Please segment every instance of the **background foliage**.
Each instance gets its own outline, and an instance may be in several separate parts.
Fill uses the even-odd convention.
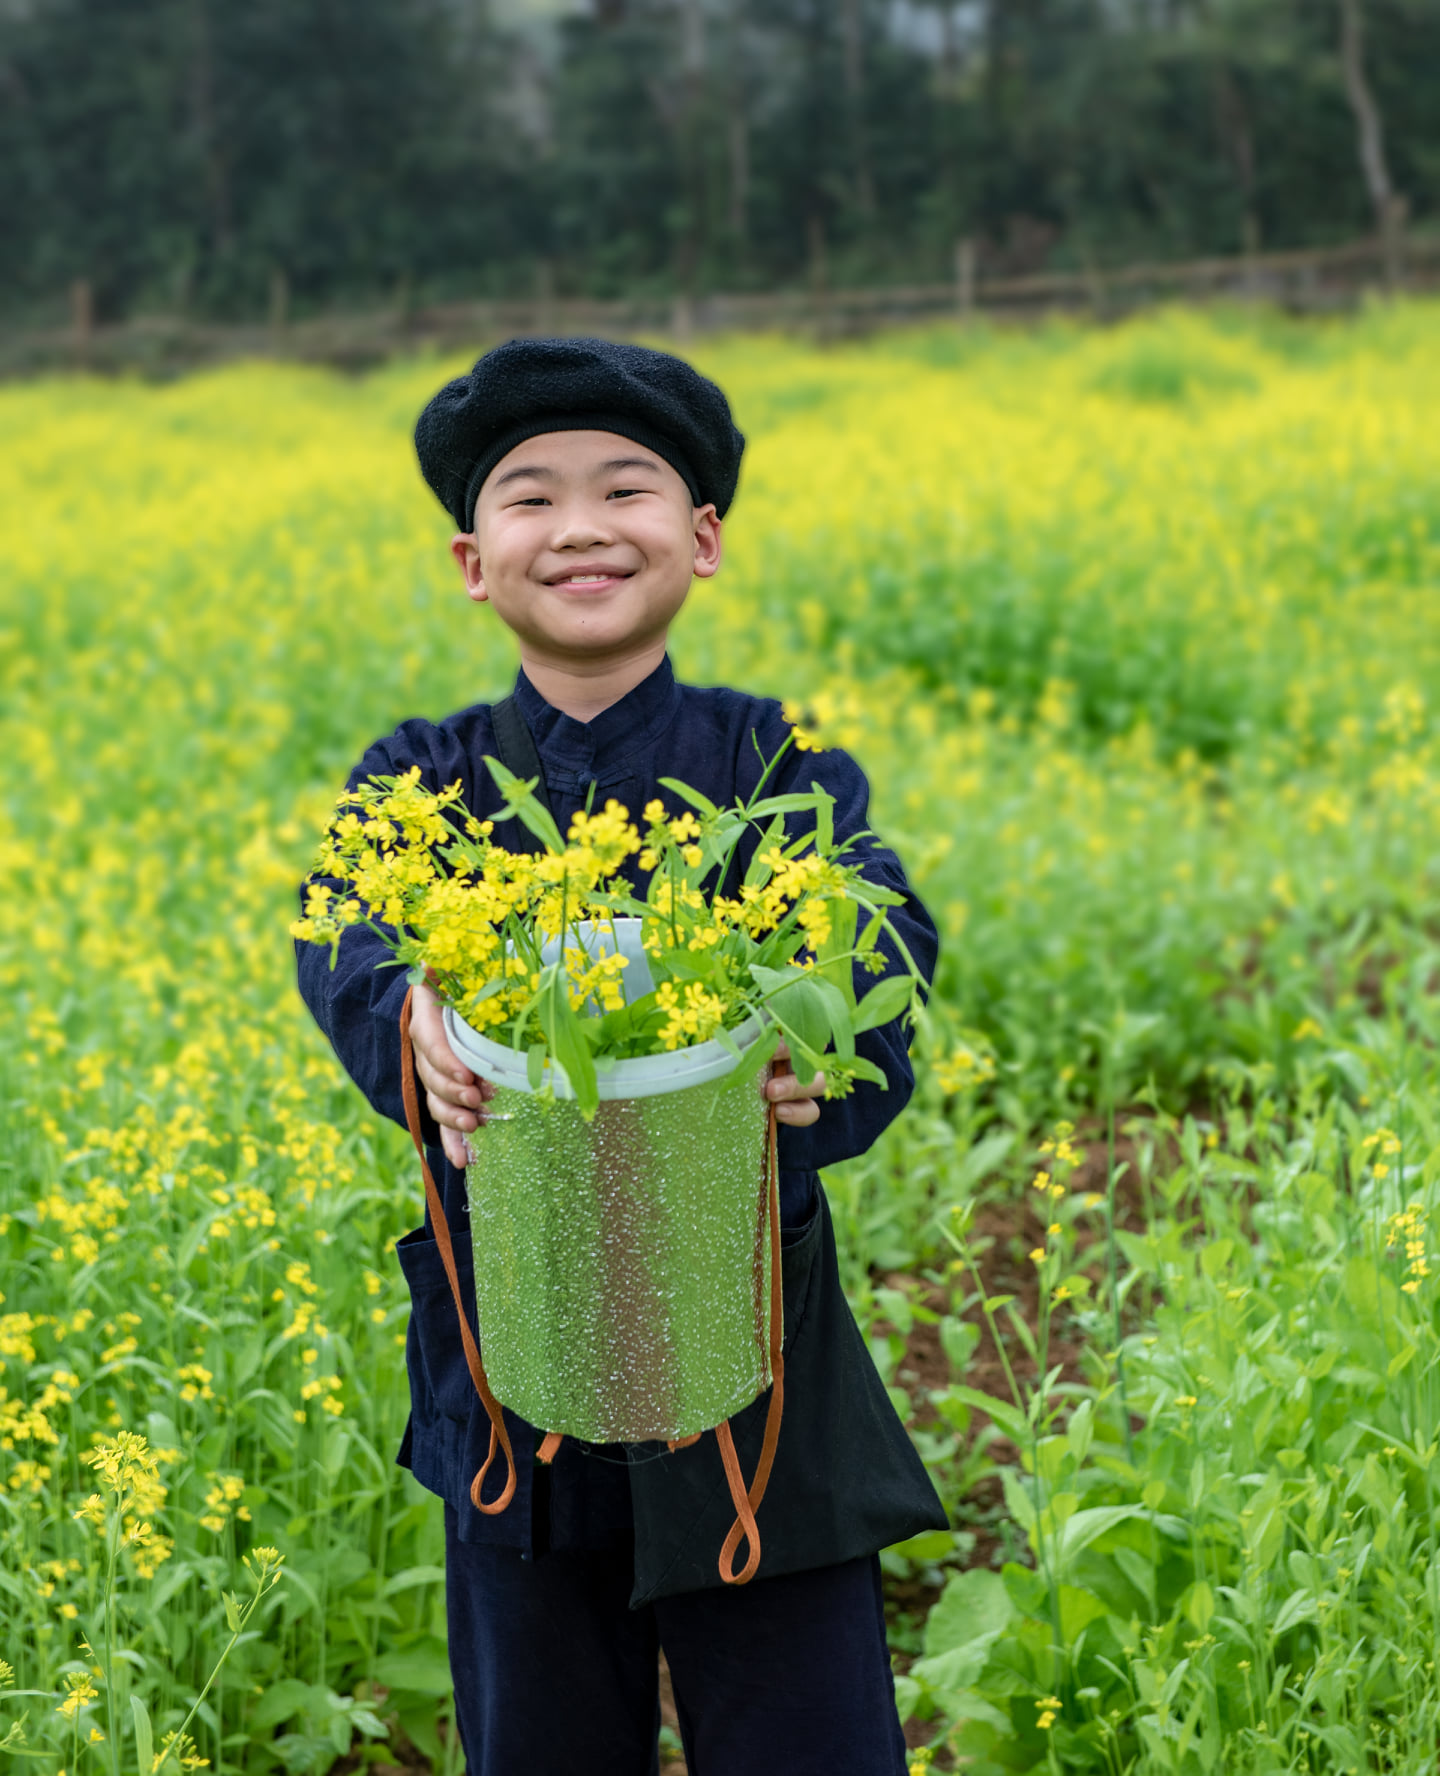
[[[956,1530],[886,1555],[913,1738],[993,1771],[1425,1771],[1435,1761],[1440,1356],[1434,1051],[1440,762],[1436,749],[1440,314],[1400,305],[1339,325],[1169,313],[1107,333],[926,330],[828,353],[763,339],[706,351],[753,440],[721,579],[698,590],[675,636],[681,673],[805,698],[873,776],[877,825],[907,858],[944,935],[916,1105],[872,1155],[829,1178],[850,1298],[952,1512]],[[451,1768],[437,1505],[392,1465],[404,1418],[404,1292],[390,1244],[420,1213],[403,1135],[369,1116],[297,1004],[285,934],[296,883],[344,772],[374,734],[501,690],[514,664],[505,634],[463,598],[407,443],[413,413],[451,365],[421,361],[355,380],[253,364],[156,389],[69,379],[0,392],[0,743],[10,764],[0,803],[0,1651],[17,1670],[0,1715],[53,1770],[134,1768],[129,1691],[174,1732],[228,1636],[223,1590],[246,1590],[239,1555],[274,1545],[286,1572],[195,1717],[199,1754],[226,1768],[322,1770],[353,1745],[392,1760],[400,1734]],[[157,1451],[117,1561],[115,1709],[92,1683],[108,1595],[87,1450],[124,1429]]]
[[[12,314],[60,312],[71,280],[89,280],[102,319],[138,310],[252,317],[266,312],[282,279],[297,307],[466,295],[611,294],[950,277],[957,238],[974,237],[993,271],[1319,243],[1359,233],[1372,219],[1338,52],[1342,0],[554,0],[251,0],[10,0],[0,11],[0,236],[6,243],[2,301]],[[1434,215],[1440,181],[1440,17],[1430,0],[1364,0],[1364,53],[1396,188],[1418,219]]]

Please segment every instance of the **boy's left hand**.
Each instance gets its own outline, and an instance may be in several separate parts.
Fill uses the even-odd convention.
[[[825,1075],[819,1071],[808,1084],[803,1084],[793,1072],[788,1046],[782,1042],[775,1052],[771,1077],[764,1087],[766,1099],[775,1105],[777,1121],[789,1126],[804,1127],[816,1123],[820,1113],[819,1099],[825,1091]]]

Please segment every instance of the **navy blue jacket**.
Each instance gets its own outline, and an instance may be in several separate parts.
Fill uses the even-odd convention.
[[[515,694],[539,753],[553,810],[563,833],[592,792],[597,807],[613,796],[636,816],[656,796],[677,813],[682,804],[658,779],[676,777],[723,806],[749,796],[789,733],[778,703],[728,689],[679,686],[667,660],[639,686],[587,724],[549,706],[521,672]],[[532,1545],[533,1429],[507,1412],[519,1472],[515,1499],[499,1517],[478,1513],[469,1502],[468,1485],[484,1458],[490,1427],[469,1380],[448,1287],[428,1224],[402,1239],[398,1250],[414,1300],[408,1347],[413,1413],[399,1457],[420,1482],[456,1507],[461,1540],[491,1541],[528,1550]],[[389,955],[375,933],[356,927],[345,934],[333,972],[328,949],[297,944],[300,991],[347,1072],[378,1112],[405,1126],[400,1083],[399,1017],[407,989],[404,969],[378,967]],[[779,1130],[781,1223],[789,1231],[809,1223],[816,1209],[818,1170],[864,1152],[907,1102],[914,1084],[905,1032],[898,1022],[859,1036],[856,1047],[884,1071],[889,1090],[861,1082],[847,1098],[823,1103],[818,1124]],[[504,807],[483,758],[499,755],[487,705],[475,705],[438,724],[413,718],[370,748],[350,775],[349,784],[418,767],[427,788],[462,783],[464,804],[482,820]],[[631,1501],[624,1450],[584,1448],[566,1440],[550,1474],[549,1523],[541,1535],[555,1548],[596,1548],[614,1544],[632,1532]],[[817,781],[835,798],[835,831],[841,837],[868,829],[868,785],[858,766],[843,751],[800,752],[792,748],[767,784],[767,793],[804,791]],[[860,852],[867,878],[906,896],[891,918],[927,979],[933,974],[938,939],[895,854],[869,840]],[[426,1149],[459,1250],[468,1215],[464,1173],[449,1163],[427,1116]],[[504,1458],[498,1458],[485,1487],[487,1499],[499,1491]]]

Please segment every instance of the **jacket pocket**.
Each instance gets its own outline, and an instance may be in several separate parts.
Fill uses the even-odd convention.
[[[437,1243],[422,1226],[397,1241],[397,1254],[411,1294],[412,1312],[407,1337],[407,1360],[414,1416],[422,1423],[439,1415],[466,1422],[480,1403],[467,1363],[454,1299]],[[458,1282],[472,1334],[476,1326],[472,1249],[469,1234],[454,1233],[452,1239]]]

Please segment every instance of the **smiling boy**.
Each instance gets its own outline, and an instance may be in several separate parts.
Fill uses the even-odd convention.
[[[870,1360],[841,1293],[820,1168],[864,1151],[907,1100],[912,1083],[904,1030],[896,1023],[857,1039],[890,1083],[822,1104],[823,1075],[804,1087],[782,1062],[764,1089],[777,1108],[787,1405],[764,1504],[759,1576],[743,1589],[722,1585],[716,1557],[733,1513],[714,1438],[674,1450],[563,1443],[551,1466],[537,1462],[535,1430],[505,1412],[514,1458],[514,1498],[501,1509],[499,1475],[471,1502],[490,1429],[469,1375],[430,1218],[398,1245],[414,1303],[407,1351],[413,1411],[399,1459],[446,1502],[447,1606],[458,1721],[471,1776],[650,1776],[658,1767],[658,1648],[666,1652],[691,1776],[899,1776],[905,1765],[885,1642],[876,1550],[946,1519]],[[461,782],[465,803],[481,819],[504,811],[483,761],[520,722],[561,830],[594,798],[637,808],[666,795],[659,779],[676,776],[723,806],[748,796],[790,732],[776,703],[734,691],[678,685],[667,662],[667,634],[695,579],[715,576],[743,446],[721,391],[680,360],[644,348],[589,340],[528,340],[502,345],[437,394],[416,425],[421,470],[458,526],[450,546],[472,600],[490,606],[518,640],[522,670],[505,705],[475,705],[438,724],[413,719],[365,753],[349,783],[419,767],[428,788]],[[299,948],[301,990],[344,1065],[377,1109],[402,1123],[400,1017],[406,982],[373,932],[347,931],[334,970],[312,945]],[[463,1277],[472,1274],[465,1186],[467,1142],[482,1140],[489,1088],[449,1051],[434,994],[416,988],[410,1029],[425,1100],[424,1135]],[[819,783],[835,798],[836,836],[868,833],[866,780],[844,753],[788,750],[770,786],[778,793]],[[868,877],[906,897],[891,917],[918,963],[933,970],[935,931],[892,853],[868,837],[857,844]],[[732,1422],[739,1458],[753,1471],[766,1409],[765,1395]]]

